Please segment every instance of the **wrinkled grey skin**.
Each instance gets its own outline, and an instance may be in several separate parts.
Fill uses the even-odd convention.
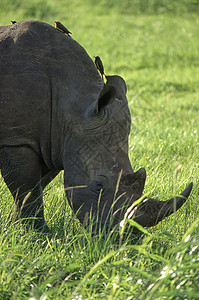
[[[124,216],[125,210],[120,208],[128,207],[142,195],[146,177],[146,173],[143,167],[135,173],[131,166],[128,155],[128,138],[130,130],[131,122],[126,95],[126,84],[120,76],[108,76],[106,86],[102,80],[92,61],[83,48],[75,41],[46,23],[35,21],[25,21],[8,26],[0,27],[0,163],[1,173],[13,196],[18,209],[22,218],[36,217],[33,223],[34,227],[47,229],[44,217],[42,196],[43,190],[46,186],[60,171],[64,169],[64,184],[69,202],[81,222],[86,225],[91,215],[96,220],[97,213],[100,221],[96,226],[105,228],[109,226],[110,212],[113,212],[112,225],[118,224]],[[143,226],[153,226],[177,209],[185,202],[191,191],[191,183],[177,200],[175,209],[173,199],[163,202],[152,199],[143,202],[134,215],[135,220]],[[28,191],[32,193],[22,202]]]

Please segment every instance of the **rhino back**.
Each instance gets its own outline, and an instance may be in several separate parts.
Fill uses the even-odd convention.
[[[93,62],[82,47],[75,41],[71,38],[60,32],[53,27],[45,23],[37,21],[24,21],[13,25],[0,27],[0,136],[0,147],[7,145],[17,145],[26,144],[33,148],[39,155],[43,155],[50,164],[50,160],[52,148],[52,144],[60,144],[62,138],[59,134],[61,131],[63,116],[60,115],[60,110],[63,106],[62,103],[65,103],[64,107],[67,107],[67,102],[79,100],[81,94],[85,93],[85,87],[97,82],[101,83],[100,77],[94,66]],[[53,150],[55,153],[59,150]]]

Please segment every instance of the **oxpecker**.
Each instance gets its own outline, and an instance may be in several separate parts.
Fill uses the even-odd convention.
[[[102,62],[99,56],[94,56],[95,60],[95,64],[100,73],[102,77],[102,80],[104,75],[106,79],[106,75],[104,73],[104,67]]]
[[[55,21],[55,28],[62,32],[68,34],[66,35],[71,36],[69,35],[73,33],[69,31],[61,22],[57,21]]]

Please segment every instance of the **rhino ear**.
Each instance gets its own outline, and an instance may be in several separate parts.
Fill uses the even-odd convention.
[[[115,102],[114,101],[116,97],[116,90],[114,86],[113,85],[105,84],[98,97],[96,104],[95,112],[98,114],[102,111],[105,107],[113,102]]]
[[[106,77],[107,81],[107,84],[110,84],[114,86],[116,90],[116,98],[117,98],[121,100],[126,99],[127,87],[125,81],[121,76],[115,75],[107,75]]]

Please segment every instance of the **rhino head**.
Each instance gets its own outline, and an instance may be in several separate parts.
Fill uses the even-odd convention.
[[[128,140],[131,124],[131,119],[126,96],[126,85],[123,79],[118,76],[107,76],[107,82],[100,92],[96,100],[90,103],[82,115],[82,121],[79,127],[75,121],[73,137],[67,145],[67,159],[64,167],[65,171],[65,186],[67,197],[71,206],[76,213],[81,223],[86,224],[92,215],[98,222],[98,226],[107,228],[112,217],[112,225],[119,224],[123,217],[126,209],[142,196],[146,178],[146,170],[142,168],[134,172],[130,163],[128,153]],[[180,196],[166,201],[160,201],[153,199],[145,199],[140,205],[133,216],[134,220],[143,226],[153,226],[182,206],[191,192],[192,184],[190,184]]]

